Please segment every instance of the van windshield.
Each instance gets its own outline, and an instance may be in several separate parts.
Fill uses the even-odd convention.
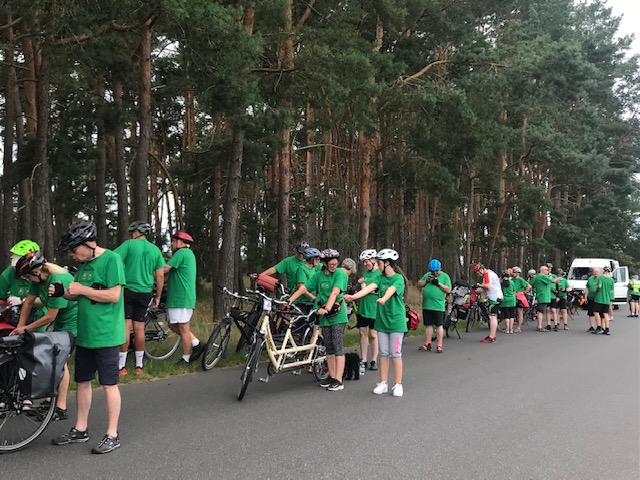
[[[592,273],[590,267],[575,267],[570,270],[568,276],[568,280],[588,280]]]

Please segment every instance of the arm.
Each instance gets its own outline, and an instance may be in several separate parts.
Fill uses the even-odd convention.
[[[57,316],[59,309],[48,308],[47,312],[44,316],[28,325],[26,325],[26,318],[24,323],[22,323],[22,311],[20,322],[16,328],[9,335],[17,335],[25,332],[26,331],[34,331],[53,322]]]
[[[156,292],[155,297],[153,301],[152,308],[158,308],[160,301],[164,285],[165,277],[164,279],[165,273],[164,267],[154,270],[154,276],[156,287]]]
[[[337,297],[340,293],[341,291],[339,287],[333,287],[332,291],[328,299],[325,307],[319,309],[318,312],[319,315],[324,315],[331,310],[335,302]]]
[[[371,283],[359,291],[352,295],[346,295],[343,297],[345,301],[350,301],[359,299],[371,293],[375,292],[378,287],[378,285],[374,283]]]
[[[270,267],[258,275],[263,275],[272,276],[278,273],[275,267]]]
[[[395,286],[391,285],[387,290],[384,296],[378,299],[377,298],[377,303],[381,305],[384,305],[389,299],[392,295],[396,293],[397,290],[396,290]]]
[[[422,279],[417,282],[417,286],[420,288],[424,287],[427,283],[427,281]]]
[[[302,295],[307,295],[308,291],[307,287],[303,284],[298,284],[300,285],[298,289],[293,293],[289,299],[289,303],[291,304]]]
[[[21,333],[25,330],[15,333],[17,330],[26,327],[28,318],[30,314],[34,304],[37,297],[38,296],[30,294],[24,299],[21,310],[19,321],[16,328],[12,334],[16,334]]]
[[[84,286],[77,282],[71,282],[67,288],[64,297],[67,299],[75,299],[81,295],[89,299],[98,303],[116,303],[120,298],[122,287],[122,285],[115,285],[115,286],[100,290],[94,289],[88,286]]]

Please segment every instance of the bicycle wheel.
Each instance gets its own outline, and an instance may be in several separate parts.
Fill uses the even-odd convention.
[[[0,360],[0,453],[12,452],[21,449],[37,438],[44,430],[48,424],[55,409],[55,397],[51,398],[50,403],[37,405],[29,400],[22,392],[19,385],[19,368],[13,358],[6,357]]]
[[[208,340],[202,357],[202,364],[203,370],[208,371],[214,367],[225,354],[230,339],[231,327],[231,321],[228,319],[224,319],[220,324],[215,327]]]
[[[326,350],[324,344],[323,338],[319,336],[316,343],[316,350],[314,356],[314,360],[312,370],[315,378],[318,383],[325,380],[329,378],[329,372],[328,365],[326,359],[320,361],[316,361],[315,358],[326,356]]]
[[[469,310],[469,311],[467,319],[467,323],[465,329],[466,332],[469,332],[470,329],[473,325],[476,320],[477,313],[477,309],[478,308],[474,307]]]
[[[241,387],[237,396],[238,401],[241,401],[244,397],[249,384],[252,379],[253,373],[257,371],[261,352],[264,344],[263,340],[256,340],[250,353],[245,363],[241,378]]]
[[[166,311],[149,312],[145,324],[145,355],[149,358],[157,360],[162,360],[168,358],[176,352],[181,340],[179,335],[170,329]]]

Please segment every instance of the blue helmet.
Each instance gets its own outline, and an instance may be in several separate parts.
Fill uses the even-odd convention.
[[[309,260],[315,258],[319,258],[321,257],[321,253],[317,248],[309,247],[302,252],[303,253],[303,257],[305,260]]]
[[[441,268],[441,263],[440,261],[436,259],[432,259],[432,261],[431,259],[428,266],[429,270],[429,271],[434,272],[439,271]]]
[[[633,275],[633,280],[638,280],[639,278],[639,276],[637,275]]]

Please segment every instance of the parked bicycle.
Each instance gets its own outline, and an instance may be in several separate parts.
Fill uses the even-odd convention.
[[[467,318],[467,322],[465,330],[467,333],[473,327],[477,328],[483,326],[488,326],[489,322],[488,305],[486,301],[480,299],[476,299],[476,301],[470,306]]]
[[[171,357],[177,350],[181,342],[180,336],[169,328],[169,324],[166,307],[162,302],[158,309],[152,309],[150,303],[145,314],[145,354],[149,359],[162,360]],[[130,344],[132,349],[134,344],[132,338]]]

